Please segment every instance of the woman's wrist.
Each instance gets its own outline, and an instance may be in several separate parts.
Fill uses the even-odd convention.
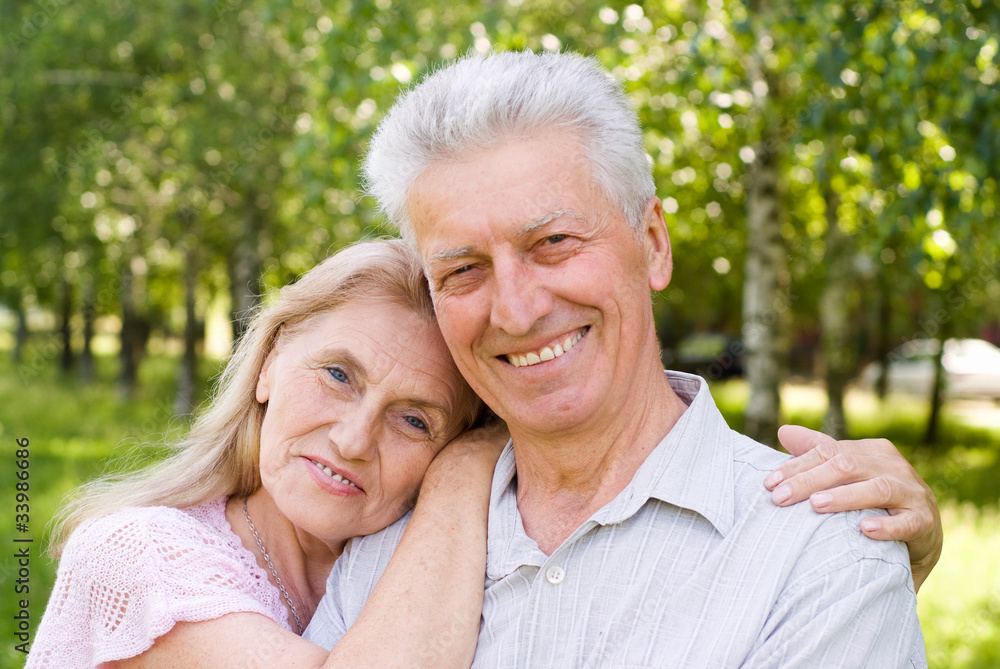
[[[435,458],[428,469],[421,487],[422,494],[439,486],[452,490],[466,489],[476,491],[489,489],[496,463],[509,438],[506,428],[502,425],[466,431],[450,442]]]

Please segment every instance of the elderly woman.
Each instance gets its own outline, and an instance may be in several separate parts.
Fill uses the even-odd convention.
[[[493,467],[505,438],[477,431],[458,436],[472,424],[482,406],[457,371],[438,330],[421,267],[401,240],[355,244],[330,258],[282,291],[277,303],[258,312],[222,375],[217,395],[173,456],[149,469],[87,485],[58,526],[53,550],[61,555],[58,578],[27,662],[27,667],[296,666],[467,664],[474,650],[482,598],[487,504]],[[361,619],[331,654],[299,637],[325,591],[326,577],[349,538],[381,530],[412,508],[419,488],[421,492],[408,533]]]

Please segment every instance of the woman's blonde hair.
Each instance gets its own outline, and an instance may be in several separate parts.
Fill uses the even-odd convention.
[[[299,281],[283,288],[275,304],[258,309],[222,373],[212,401],[196,420],[185,438],[171,447],[174,452],[163,461],[131,473],[106,476],[81,486],[54,522],[49,552],[58,557],[69,534],[85,520],[132,506],[164,505],[182,508],[222,496],[249,495],[259,487],[259,439],[266,406],[256,401],[256,386],[262,366],[282,330],[297,330],[313,317],[358,299],[384,299],[405,307],[436,324],[433,307],[419,259],[406,243],[395,238],[356,243],[338,252],[302,276]],[[468,387],[461,397],[456,423],[464,429],[473,423],[483,404]]]

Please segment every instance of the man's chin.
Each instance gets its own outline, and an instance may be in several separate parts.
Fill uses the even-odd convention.
[[[520,406],[506,416],[497,412],[506,422],[513,435],[519,432],[550,438],[565,434],[570,434],[584,429],[593,421],[598,408],[588,408],[581,403],[554,409],[553,404],[540,400],[533,406]]]

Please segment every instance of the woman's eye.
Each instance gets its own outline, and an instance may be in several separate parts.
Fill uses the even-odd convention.
[[[423,430],[427,430],[425,423],[420,419],[414,416],[407,416],[405,419],[407,423],[419,429]]]
[[[452,272],[453,275],[461,274],[469,271],[474,267],[471,265],[468,265],[460,267]]]
[[[336,380],[343,383],[347,383],[349,379],[345,372],[338,368],[329,368],[328,370],[331,376]]]

